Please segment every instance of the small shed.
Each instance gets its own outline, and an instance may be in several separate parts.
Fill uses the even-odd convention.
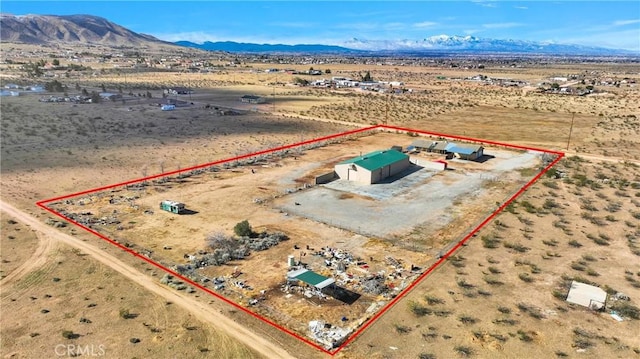
[[[419,139],[415,140],[409,145],[418,150],[427,150],[433,145],[433,141],[426,140],[422,139]]]
[[[333,278],[329,278],[304,268],[302,268],[287,273],[287,278],[290,280],[298,280],[308,284],[320,290],[331,285],[335,283],[335,281]]]
[[[245,95],[240,98],[241,102],[246,103],[256,104],[265,103],[266,101],[264,97],[253,95]]]
[[[605,306],[607,297],[607,293],[602,289],[598,287],[575,281],[572,281],[570,290],[566,299],[567,302],[576,304],[595,310],[602,310]]]
[[[484,155],[484,147],[480,145],[466,144],[461,144],[449,143],[446,147],[446,151],[454,154],[454,156],[462,159],[475,161],[480,158]]]
[[[166,211],[177,214],[184,212],[186,206],[182,203],[168,200],[163,200],[160,204],[160,209]]]

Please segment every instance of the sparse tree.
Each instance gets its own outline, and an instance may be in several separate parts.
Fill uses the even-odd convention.
[[[26,73],[27,77],[33,78],[35,77],[39,77],[43,75],[43,72],[39,65],[39,63],[34,63],[30,62],[28,63],[23,65],[23,68]]]
[[[373,81],[373,79],[369,71],[367,71],[365,75],[362,77],[362,81],[365,82],[369,82]]]
[[[294,83],[297,84],[304,86],[308,85],[309,83],[309,81],[305,79],[299,77],[295,77],[293,80]]]
[[[54,66],[58,66],[60,65],[60,61],[57,59],[53,59],[52,64]]]
[[[90,95],[92,104],[93,103],[99,103],[101,102],[101,98],[99,94],[95,91],[92,91]]]
[[[234,226],[234,233],[239,236],[242,237],[251,237],[254,233],[251,226],[248,221],[249,220],[245,220],[238,223]]]

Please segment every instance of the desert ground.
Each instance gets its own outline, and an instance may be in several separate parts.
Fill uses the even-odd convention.
[[[403,275],[387,282],[395,290],[379,297],[363,291],[367,276],[379,273],[397,273],[400,269],[386,263],[388,256],[425,269],[442,249],[474,228],[461,223],[477,223],[490,214],[496,202],[502,202],[528,182],[539,170],[541,153],[520,151],[488,146],[484,151],[488,161],[480,163],[451,159],[447,171],[432,170],[416,165],[394,180],[374,186],[361,186],[342,179],[312,189],[314,175],[333,170],[333,164],[356,155],[401,143],[406,146],[416,138],[406,134],[375,131],[321,147],[302,150],[294,148],[283,158],[266,159],[243,166],[234,161],[218,167],[212,172],[173,178],[167,182],[151,180],[149,186],[107,190],[53,202],[49,207],[108,236],[170,268],[197,263],[197,259],[186,259],[209,249],[205,240],[212,232],[231,234],[234,224],[245,219],[262,231],[286,233],[290,240],[261,252],[254,252],[243,260],[233,260],[221,266],[203,267],[193,279],[199,282],[206,278],[226,278],[226,285],[219,293],[243,306],[263,292],[270,293],[251,309],[274,320],[287,317],[286,323],[278,323],[305,336],[308,322],[319,319],[335,324],[348,315],[351,319],[349,327],[354,329],[419,275],[418,271],[402,270]],[[305,261],[311,269],[331,277],[340,277],[319,258],[311,258],[313,252],[325,247],[338,249],[354,257],[344,286],[362,296],[346,308],[342,301],[329,297],[309,306],[302,295],[285,295],[281,290],[287,270],[286,259],[290,254]],[[167,198],[174,198],[188,204],[188,214],[176,216],[157,210],[158,203]],[[443,159],[442,154],[419,153],[412,161]],[[249,289],[232,287],[231,279],[253,286]],[[390,211],[396,216],[384,216]],[[232,277],[234,271],[243,273]]]
[[[69,96],[82,91],[123,90],[123,100],[89,104],[39,102],[62,93],[28,93],[0,98],[2,199],[1,274],[2,341],[0,351],[3,357],[30,358],[56,355],[56,344],[104,347],[106,357],[328,357],[323,352],[248,315],[204,292],[186,293],[161,284],[162,271],[80,229],[50,220],[53,216],[35,206],[36,201],[170,171],[378,123],[568,152],[556,167],[563,175],[543,177],[458,251],[336,355],[343,358],[552,357],[640,357],[640,263],[639,224],[640,208],[640,92],[634,82],[640,80],[637,63],[570,63],[538,65],[528,61],[516,67],[487,63],[484,68],[460,69],[437,65],[361,64],[324,63],[315,67],[332,69],[329,76],[352,76],[369,71],[376,80],[401,81],[413,92],[391,95],[347,89],[301,87],[290,84],[300,75],[264,73],[275,65],[247,60],[238,67],[222,67],[204,74],[179,71],[128,70],[126,77],[104,63],[89,63],[96,71],[79,71],[53,78],[26,79],[16,65],[3,65],[2,83],[40,84],[55,79],[67,85]],[[612,296],[621,292],[631,300],[609,301],[607,311],[598,313],[564,302],[571,279],[597,284]],[[596,82],[593,93],[583,96],[539,92],[537,84],[564,73],[589,78],[628,79],[617,87]],[[174,95],[186,104],[173,111],[160,111],[157,105],[165,87],[184,86],[195,89],[192,95]],[[460,79],[478,74],[527,80],[530,86],[504,87]],[[255,226],[303,231],[290,218],[283,222],[274,216]],[[217,229],[228,230],[238,221],[250,217],[241,211],[234,216],[212,218]],[[237,99],[246,94],[264,95],[268,103],[248,106]],[[195,200],[205,187],[179,189]],[[155,207],[159,194],[141,200],[140,206]],[[202,235],[214,229],[204,225],[193,237],[202,245]],[[609,308],[621,313],[622,323],[611,318]],[[217,180],[239,181],[245,173]],[[310,65],[286,65],[304,71]],[[287,250],[276,247],[283,262]],[[183,252],[155,250],[169,256]],[[345,229],[325,229],[343,235]],[[233,199],[233,186],[224,190]]]

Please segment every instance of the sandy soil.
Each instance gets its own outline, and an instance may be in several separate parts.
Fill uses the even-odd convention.
[[[76,248],[89,255],[101,263],[111,268],[128,279],[144,288],[148,291],[162,297],[178,306],[191,312],[197,317],[210,323],[217,323],[235,338],[259,353],[268,357],[275,356],[285,358],[292,357],[288,353],[271,342],[253,333],[217,311],[199,302],[188,296],[183,295],[160,285],[149,277],[112,256],[89,244],[55,230],[3,201],[0,203],[2,211],[16,218],[44,236],[50,237],[47,241],[56,240]],[[46,253],[42,252],[41,257]]]
[[[253,73],[272,64],[249,64],[206,75],[163,72],[136,74],[123,81],[122,75],[98,72],[88,77],[75,72],[62,82],[96,91],[103,82],[111,91],[123,84],[125,91],[151,92],[156,100],[164,86],[191,86],[196,88],[193,108],[162,113],[140,98],[92,106],[40,103],[30,96],[2,99],[1,143],[2,199],[43,220],[48,217],[32,206],[37,200],[171,170],[268,147],[343,130],[345,121],[361,125],[383,122],[428,130],[565,150],[595,163],[574,166],[569,179],[579,183],[582,175],[604,188],[559,182],[557,190],[541,183],[531,188],[516,207],[517,214],[507,212],[460,252],[460,257],[434,273],[339,355],[343,357],[435,357],[462,356],[466,349],[476,357],[634,357],[640,350],[640,345],[631,333],[640,332],[637,319],[617,323],[605,314],[593,314],[567,305],[552,295],[563,274],[580,276],[629,294],[632,305],[639,306],[637,255],[632,253],[637,235],[637,189],[630,184],[639,179],[635,164],[640,157],[638,113],[640,94],[638,87],[594,86],[606,95],[576,97],[537,93],[537,83],[559,74],[596,72],[601,76],[639,78],[634,64],[548,64],[522,63],[523,67],[489,67],[479,70],[426,65],[413,67],[373,62],[369,65],[329,64],[333,76],[353,76],[369,69],[376,79],[404,82],[416,91],[411,96],[377,96],[369,93],[272,86],[273,81],[289,81],[288,77]],[[150,300],[144,287],[116,285],[119,275],[97,260],[86,268],[61,242],[48,262],[8,286],[2,285],[2,355],[29,349],[25,357],[42,357],[60,337],[58,322],[81,334],[110,330],[119,333],[137,331],[135,323],[119,318],[117,310],[125,301],[146,320],[166,324],[165,338],[172,337],[172,345],[146,346],[154,340],[147,327],[137,350],[121,333],[109,346],[118,354],[169,357],[173,346],[184,357],[197,357],[188,341],[211,349],[211,343],[220,342],[232,350],[216,352],[222,357],[253,357],[254,353],[230,337],[222,337],[211,322],[200,322],[202,330],[190,331],[178,323],[196,321],[187,310],[167,308],[162,297]],[[87,309],[83,297],[47,283],[52,268],[58,268],[70,278],[83,277],[110,291],[106,296],[98,289],[89,296],[103,299],[98,309],[106,308],[90,329],[83,329],[78,314]],[[229,317],[301,357],[319,357],[318,351],[247,317],[220,307]],[[24,263],[38,247],[35,235],[24,236],[30,250],[12,250],[8,234],[22,241],[22,234],[6,233],[14,229],[3,224],[2,258],[9,253],[11,262],[2,264],[3,276]],[[238,107],[237,98],[249,92],[263,95],[274,102],[258,106],[258,112],[240,116],[222,115],[205,104]],[[532,85],[524,88],[503,88],[453,79],[478,74],[529,80]],[[59,230],[90,242],[141,273],[153,273],[133,258],[70,228]],[[68,308],[53,319],[34,316],[30,296],[40,298],[52,293],[59,308]],[[297,229],[300,223],[274,216],[274,222],[263,221],[264,228]],[[483,248],[482,235],[500,235],[498,248]],[[414,302],[432,309],[433,314],[417,317],[409,306]],[[27,287],[18,292],[23,299],[12,302],[3,295],[16,286]],[[563,217],[558,210],[540,210],[549,198],[562,204]],[[17,80],[16,70],[3,67],[1,79]],[[544,311],[545,319],[531,317],[529,305]],[[348,242],[367,248],[364,237],[347,238]],[[300,245],[316,231],[299,231]],[[469,226],[469,221],[457,220],[449,230]],[[444,304],[429,304],[427,294],[442,299]],[[582,199],[590,199],[599,211],[590,211]],[[597,244],[601,235],[609,236],[609,246]],[[512,244],[519,244],[532,249],[520,254]],[[535,214],[525,211],[525,200],[536,207]],[[609,204],[621,202],[620,211],[610,212]],[[570,142],[567,135],[573,117],[575,124]],[[279,254],[285,257],[292,249],[283,246]],[[210,299],[198,298],[193,299],[215,307]],[[505,284],[490,284],[485,280],[497,279]],[[51,49],[37,49],[44,58]],[[142,303],[153,309],[149,315]],[[108,67],[95,63],[96,70]],[[324,232],[341,237],[341,232]],[[586,345],[584,354],[575,352]],[[31,338],[28,332],[42,334]],[[292,66],[304,70],[308,65]],[[61,252],[64,265],[58,264]]]

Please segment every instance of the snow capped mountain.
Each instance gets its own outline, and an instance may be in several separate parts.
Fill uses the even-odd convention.
[[[553,43],[549,42],[539,42],[505,39],[507,40],[498,39],[480,38],[472,36],[452,36],[443,34],[429,37],[419,40],[370,40],[354,38],[341,44],[347,48],[360,50],[373,51],[406,52],[448,51],[457,52],[486,52],[509,53],[568,54],[595,55],[607,55],[625,53],[630,53],[622,50]]]

